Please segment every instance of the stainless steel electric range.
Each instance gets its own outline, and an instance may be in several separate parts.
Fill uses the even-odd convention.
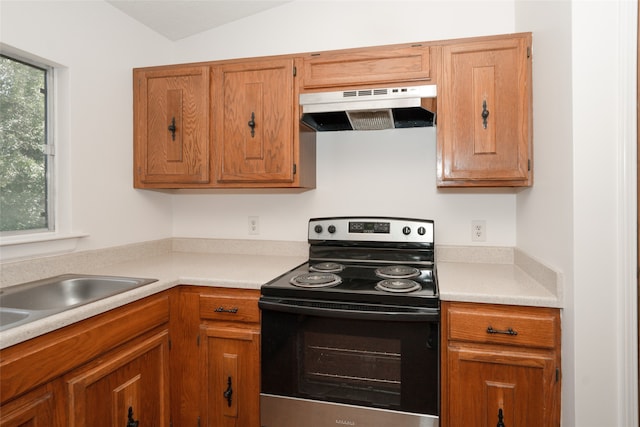
[[[262,312],[261,426],[266,427],[322,427],[340,425],[376,427],[399,425],[410,427],[430,427],[439,425],[439,340],[440,306],[435,260],[434,221],[421,219],[372,217],[311,218],[308,225],[309,261],[262,286],[259,304]]]

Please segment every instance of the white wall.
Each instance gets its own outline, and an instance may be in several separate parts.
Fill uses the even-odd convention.
[[[324,134],[318,135],[317,164],[317,189],[308,192],[258,191],[239,191],[195,192],[187,192],[174,196],[174,234],[178,236],[238,238],[256,238],[276,240],[306,240],[307,220],[315,216],[357,215],[402,216],[434,219],[436,226],[436,240],[445,243],[468,242],[470,238],[470,219],[486,219],[489,239],[497,244],[509,246],[514,245],[515,207],[514,194],[473,194],[457,191],[437,192],[435,185],[435,128],[372,132],[342,132],[332,135]],[[247,235],[247,216],[260,216],[260,236]]]
[[[515,246],[515,192],[510,190],[438,191],[435,185],[435,141],[432,128],[376,132],[347,132],[319,134],[317,144],[317,189],[302,193],[280,192],[273,194],[264,191],[250,192],[217,191],[213,192],[184,192],[174,197],[173,235],[190,237],[248,238],[306,241],[306,223],[310,217],[341,215],[383,215],[431,218],[436,222],[436,240],[441,244],[471,244],[470,220],[483,219],[487,221],[487,240],[484,245]],[[513,32],[514,7],[512,2],[386,1],[303,1],[290,3],[176,43],[176,62],[184,62],[268,55],[453,38]],[[247,216],[260,216],[260,236],[249,236],[247,230]],[[460,6],[467,12],[461,15]]]
[[[88,232],[89,236],[80,240],[78,249],[93,249],[167,237],[171,235],[171,197],[163,193],[141,191],[132,189],[132,67],[167,61],[170,42],[134,21],[103,1],[4,1],[0,2],[0,34],[2,43],[37,56],[60,66],[59,70],[68,87],[59,87],[57,95],[62,107],[58,112],[57,166],[61,179],[59,190],[67,187],[70,210],[68,231]]]
[[[632,102],[633,111],[623,103],[635,92],[635,86],[625,86],[623,73],[628,72],[635,77],[635,60],[626,64],[625,57],[635,54],[636,50],[626,51],[622,49],[626,42],[635,41],[635,32],[622,33],[618,30],[631,18],[635,25],[637,14],[634,8],[627,7],[631,2],[575,2],[572,9],[573,67],[573,179],[574,185],[573,198],[574,272],[573,299],[575,320],[575,363],[576,425],[594,426],[605,425],[629,425],[620,406],[627,398],[624,381],[635,381],[629,373],[622,370],[625,354],[632,350],[623,343],[628,337],[624,335],[626,323],[632,321],[621,304],[624,300],[623,294],[634,284],[624,272],[624,260],[631,255],[620,244],[626,239],[634,239],[633,231],[624,225],[624,200],[636,193],[623,194],[624,167],[635,163],[622,163],[625,148],[636,142],[626,138],[623,122],[634,117],[637,104]],[[595,80],[604,81],[606,85],[594,85]],[[598,112],[597,125],[593,120],[594,111]],[[610,108],[591,108],[606,105]],[[602,316],[593,313],[611,313]],[[597,59],[592,55],[598,51]],[[593,232],[599,229],[606,232]],[[603,401],[602,396],[610,397]]]
[[[534,35],[533,62],[534,114],[534,185],[530,190],[517,194],[517,247],[562,272],[564,277],[564,309],[562,315],[563,411],[563,425],[568,426],[578,425],[587,427],[594,424],[576,424],[575,419],[575,318],[573,274],[573,223],[574,217],[573,196],[573,141],[572,64],[571,1],[540,2],[536,1],[518,1],[516,9],[516,28],[520,31],[532,31]],[[594,407],[598,412],[602,406]]]
[[[516,28],[520,31],[534,31],[534,131],[535,185],[531,190],[517,194],[517,246],[563,272],[565,301],[562,319],[563,335],[563,425],[585,427],[637,425],[637,383],[635,368],[637,362],[635,320],[635,270],[633,266],[635,234],[635,221],[634,160],[629,156],[636,143],[632,121],[635,115],[635,36],[637,11],[633,1],[520,1],[516,2]]]

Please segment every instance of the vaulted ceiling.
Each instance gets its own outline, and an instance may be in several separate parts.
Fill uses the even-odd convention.
[[[170,40],[175,41],[205,31],[281,5],[290,1],[246,0],[105,0],[110,4]]]

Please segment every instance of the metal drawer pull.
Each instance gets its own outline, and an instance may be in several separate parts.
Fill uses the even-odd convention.
[[[492,334],[502,334],[514,336],[519,334],[519,333],[511,328],[509,328],[505,331],[506,330],[497,330],[492,328],[492,326],[488,326],[487,330],[487,333]]]
[[[139,421],[133,419],[133,408],[130,406],[128,409],[128,418],[127,422],[126,427],[138,427],[139,425]]]
[[[252,139],[255,135],[255,126],[256,128],[255,116],[254,112],[252,112],[250,121],[247,123],[251,130],[251,133]]]
[[[483,100],[483,109],[481,115],[481,116],[483,120],[483,128],[486,129],[487,129],[487,124],[488,124],[487,120],[490,114],[490,113],[487,109],[487,104],[486,100]]]
[[[505,425],[503,421],[503,410],[500,408],[498,412],[498,422],[496,427],[505,427]]]
[[[232,384],[232,380],[231,376],[229,376],[227,382],[227,388],[223,393],[223,397],[227,400],[228,406],[229,407],[231,407],[232,403],[232,397],[233,393]]]
[[[238,312],[238,308],[236,307],[229,309],[225,309],[225,308],[221,306],[217,308],[216,307],[215,312],[220,313],[230,313],[234,314]]]
[[[171,132],[172,136],[172,140],[175,141],[176,133],[177,128],[176,125],[175,117],[172,117],[171,123],[168,127],[168,130]]]

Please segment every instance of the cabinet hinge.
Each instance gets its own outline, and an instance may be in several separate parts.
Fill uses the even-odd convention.
[[[293,174],[295,175],[297,172],[297,166],[294,162],[293,167]]]
[[[172,342],[170,338],[168,341],[168,347],[170,351],[172,348]]]
[[[297,67],[294,66],[293,69],[293,76],[296,77],[297,75]]]
[[[531,161],[532,160],[528,159],[528,171],[531,171]]]
[[[559,382],[560,378],[560,368],[557,367],[556,370],[556,382]]]
[[[529,45],[527,48],[527,58],[531,58],[531,48]]]

